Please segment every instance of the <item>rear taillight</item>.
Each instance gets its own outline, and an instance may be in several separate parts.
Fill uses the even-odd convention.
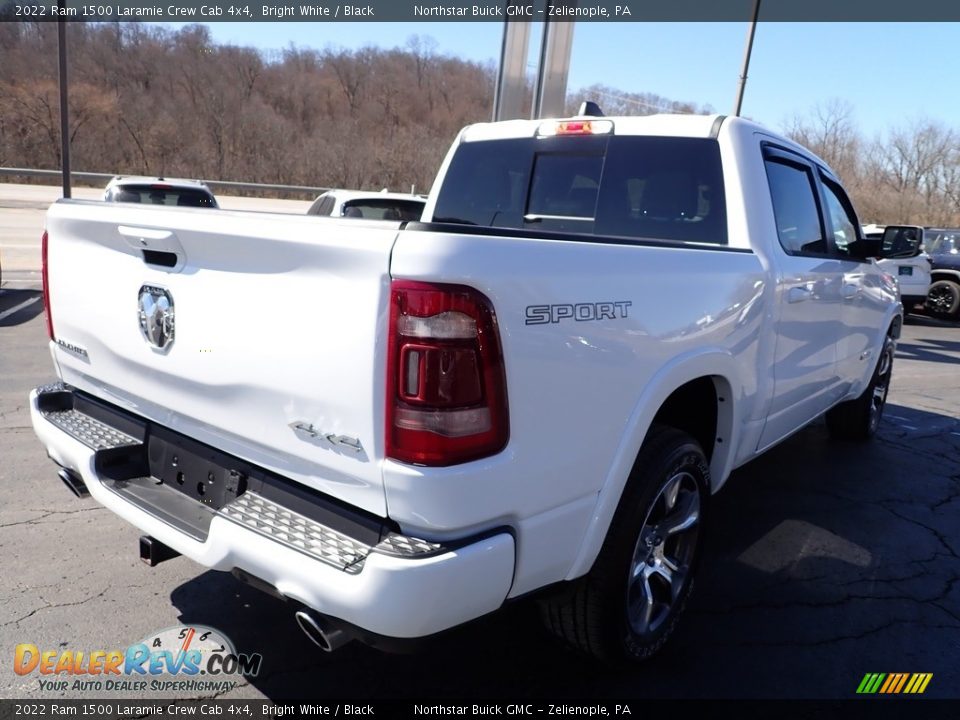
[[[44,308],[46,320],[46,326],[49,339],[54,341],[54,335],[50,301],[48,275],[48,234],[45,230],[42,236],[42,245],[41,249],[42,257],[42,284]]]
[[[434,284],[394,280],[391,284],[386,415],[386,457],[409,463],[436,466],[451,465],[495,454],[506,446],[509,430],[505,376],[499,335],[495,315],[488,298],[467,286]]]

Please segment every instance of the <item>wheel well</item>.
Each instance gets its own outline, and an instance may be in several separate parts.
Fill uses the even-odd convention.
[[[674,390],[659,409],[653,421],[654,424],[666,425],[686,432],[697,440],[709,461],[711,461],[717,439],[718,402],[729,402],[729,398],[719,398],[713,377],[702,377],[691,381]]]
[[[953,271],[933,270],[931,273],[931,281],[934,282],[941,280],[948,280],[960,284],[960,273]]]
[[[899,316],[895,317],[888,330],[887,335],[895,340],[900,338],[901,334],[903,321],[902,317],[898,315]]]

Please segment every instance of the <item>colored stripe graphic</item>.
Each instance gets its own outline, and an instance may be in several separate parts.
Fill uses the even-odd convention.
[[[909,677],[909,673],[902,673],[900,680],[897,685],[893,692],[900,693],[908,678]]]
[[[914,694],[923,694],[933,677],[933,673],[865,673],[856,691],[857,694]]]
[[[886,675],[885,673],[880,673],[876,675],[876,679],[872,682],[867,691],[869,694],[873,694],[877,692]]]
[[[883,684],[879,691],[882,695],[888,693],[889,689],[895,682],[898,678],[898,674],[893,673],[889,675],[886,680]]]

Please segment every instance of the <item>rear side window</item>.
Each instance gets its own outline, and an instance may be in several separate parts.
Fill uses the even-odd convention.
[[[784,249],[789,253],[798,255],[811,254],[823,255],[827,253],[827,245],[823,233],[813,176],[809,168],[767,158],[765,162],[779,240]]]
[[[715,140],[694,138],[577,136],[465,142],[458,148],[443,183],[434,212],[434,221],[498,227],[717,244],[727,244],[725,201],[719,148]]]
[[[335,203],[335,198],[332,196],[321,196],[316,199],[307,212],[308,215],[323,216],[330,216]]]

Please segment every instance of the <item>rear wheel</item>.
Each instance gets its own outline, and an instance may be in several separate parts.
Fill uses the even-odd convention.
[[[569,586],[565,592],[542,601],[543,615],[548,628],[578,649],[607,661],[638,661],[648,658],[661,648],[674,630],[691,591],[701,545],[703,511],[709,489],[709,469],[703,452],[693,437],[672,428],[654,427],[640,452],[604,544],[589,574]]]
[[[831,438],[847,440],[867,440],[875,434],[882,417],[892,375],[892,369],[895,350],[895,341],[887,335],[875,370],[870,382],[862,394],[855,399],[839,404],[826,413],[827,428]]]
[[[941,317],[957,318],[960,313],[960,284],[952,280],[943,279],[932,283],[928,291],[926,302],[926,307],[934,314]]]

